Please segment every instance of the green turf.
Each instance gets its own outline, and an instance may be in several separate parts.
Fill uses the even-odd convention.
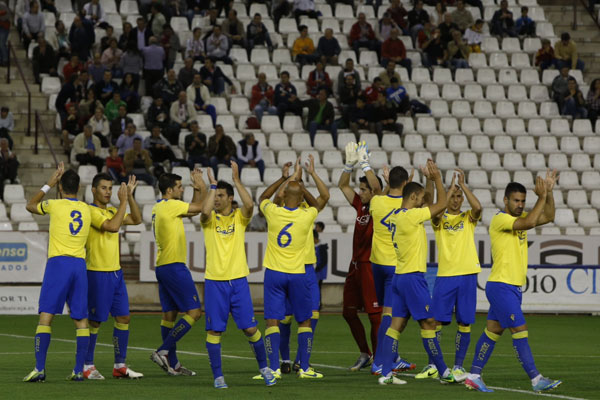
[[[485,381],[490,386],[524,390],[529,393],[510,392],[499,390],[492,394],[474,393],[459,385],[442,385],[435,380],[419,381],[407,376],[408,385],[379,387],[376,379],[366,371],[351,373],[344,369],[354,363],[359,352],[341,315],[322,315],[318,327],[311,361],[325,376],[323,380],[305,381],[288,374],[274,387],[266,388],[262,382],[249,379],[258,371],[249,346],[241,333],[231,328],[222,341],[224,356],[237,356],[243,359],[223,357],[223,368],[229,389],[218,391],[212,388],[212,376],[205,352],[203,319],[178,345],[178,349],[196,354],[180,354],[179,358],[185,366],[197,371],[196,377],[169,377],[149,360],[150,349],[160,345],[159,315],[133,315],[127,364],[146,375],[140,382],[109,379],[105,381],[68,382],[63,379],[70,373],[74,362],[75,340],[73,323],[65,316],[56,318],[47,363],[47,381],[42,384],[27,384],[20,381],[34,367],[33,342],[37,316],[0,316],[0,399],[62,398],[111,399],[189,399],[193,398],[278,399],[383,399],[392,397],[434,399],[483,398],[530,399],[538,397],[530,391],[530,382],[513,353],[511,340],[508,334],[500,340],[485,370]],[[558,398],[571,398],[600,399],[600,386],[597,379],[600,368],[599,318],[586,316],[528,316],[530,340],[538,368],[544,375],[564,380],[564,385],[551,393]],[[400,353],[420,368],[427,362],[418,331],[417,324],[411,321],[400,339]],[[95,365],[105,376],[110,377],[113,359],[112,346],[98,345]],[[455,325],[445,328],[442,346],[448,363],[452,365]],[[473,330],[471,346],[465,364],[470,365],[474,346],[483,328],[484,317],[479,315]],[[101,329],[98,342],[104,344],[111,343],[112,323],[108,323]],[[293,334],[292,349],[296,347]]]

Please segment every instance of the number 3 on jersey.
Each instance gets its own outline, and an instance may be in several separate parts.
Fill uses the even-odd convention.
[[[380,223],[385,226],[388,230],[388,231],[392,232],[392,224],[390,220],[390,216],[396,211],[396,209],[392,209],[391,211],[380,220]]]
[[[282,228],[278,235],[277,240],[279,247],[284,248],[285,248],[291,244],[292,238],[291,234],[287,230],[293,225],[293,221]],[[281,241],[285,237],[285,242]]]
[[[83,222],[81,218],[82,216],[81,212],[76,210],[73,210],[70,215],[73,221],[69,224],[69,228],[72,235],[77,235],[83,226]]]

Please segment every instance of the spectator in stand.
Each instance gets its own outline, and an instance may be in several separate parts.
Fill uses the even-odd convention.
[[[587,111],[585,99],[574,77],[569,77],[567,85],[568,85],[568,90],[562,101],[561,115],[566,115],[570,116],[574,119],[580,118],[583,119],[587,118]]]
[[[554,50],[549,40],[545,38],[541,40],[542,47],[537,51],[535,58],[535,65],[540,67],[541,71],[543,71],[548,68],[556,65],[555,61]]]
[[[444,15],[444,19],[443,23],[439,24],[438,27],[440,29],[442,45],[446,48],[449,42],[453,41],[452,32],[455,30],[460,30],[457,24],[453,22],[452,15],[448,13]]]
[[[429,15],[423,7],[423,0],[416,0],[414,7],[411,11],[409,11],[407,16],[410,33],[415,42],[418,32],[424,28],[424,24],[430,21]]]
[[[232,64],[232,60],[227,55],[230,47],[228,38],[222,33],[220,25],[216,25],[213,29],[212,33],[206,40],[206,53],[208,57],[212,59],[213,62],[222,61],[227,64]]]
[[[594,79],[592,82],[588,91],[587,98],[588,115],[592,125],[593,130],[595,128],[597,119],[600,114],[600,79]],[[596,126],[596,133],[598,129]]]
[[[9,184],[19,184],[20,182],[19,178],[17,177],[19,164],[18,160],[16,156],[11,150],[9,146],[9,141],[5,138],[0,138],[0,185]],[[4,188],[0,187],[0,192],[4,193]]]
[[[248,24],[246,33],[247,41],[247,48],[248,54],[250,54],[255,45],[260,45],[267,46],[270,51],[274,48],[268,31],[266,27],[262,22],[262,17],[260,13],[256,13],[254,16],[252,21]]]
[[[162,36],[163,28],[167,21],[163,13],[161,12],[162,10],[161,4],[157,2],[153,2],[150,8],[150,12],[151,16],[148,24],[151,31],[154,36],[158,37]]]
[[[214,65],[214,60],[209,58],[205,60],[204,66],[199,70],[203,83],[209,88],[210,92],[220,96],[225,90],[225,82],[231,87],[231,93],[235,95],[235,88],[232,81],[223,73],[220,67]]]
[[[151,171],[152,164],[152,160],[148,151],[142,148],[142,138],[138,136],[133,139],[131,148],[126,151],[124,155],[124,164],[127,175],[135,175],[138,181],[143,181],[152,186],[154,185],[155,181]]]
[[[206,4],[205,0],[187,0],[187,7],[186,16],[189,24],[191,27],[193,19],[195,15],[204,15],[206,9]]]
[[[364,95],[362,96],[367,105],[374,103],[377,101],[379,94],[384,92],[384,89],[382,85],[382,81],[380,77],[376,77],[373,81],[371,86],[370,86],[364,91]]]
[[[124,133],[120,135],[116,142],[116,146],[119,148],[118,155],[123,156],[126,151],[132,148],[134,139],[139,139],[141,144],[142,138],[140,135],[136,133],[136,125],[132,122],[128,122],[127,127]]]
[[[102,111],[99,107],[95,109],[94,114],[88,121],[87,124],[91,129],[93,133],[100,141],[101,147],[106,148],[110,146],[110,138],[109,121]]]
[[[406,90],[399,82],[397,78],[391,78],[391,87],[387,88],[386,93],[386,99],[395,107],[397,112],[402,114],[409,113],[413,116],[417,113],[421,113],[430,114],[431,112],[429,108],[424,104],[416,100],[412,100],[410,99]]]
[[[185,91],[181,91],[178,97],[178,101],[173,102],[170,107],[170,123],[171,129],[168,131],[170,143],[178,143],[178,137],[181,129],[188,129],[189,123],[197,118],[197,113],[193,103],[188,99]]]
[[[251,220],[249,226],[248,224],[247,231],[250,232],[267,232],[267,226],[266,219],[262,213],[255,213]]]
[[[402,30],[405,35],[409,34],[407,17],[409,12],[404,8],[402,3],[398,0],[392,0],[390,6],[385,13],[389,13],[391,18]]]
[[[483,2],[480,0],[465,0],[465,3],[478,8],[480,10],[480,14],[483,18],[484,14],[484,9]]]
[[[30,1],[29,11],[24,14],[22,21],[22,38],[25,50],[27,50],[31,41],[37,40],[38,36],[44,36],[45,32],[45,25],[43,13],[39,9],[39,4],[35,1]]]
[[[121,106],[127,107],[127,103],[121,99],[120,91],[116,90],[112,94],[112,98],[107,102],[105,108],[104,113],[109,121],[111,122],[118,117],[118,111]]]
[[[179,93],[185,89],[177,79],[174,69],[169,69],[166,76],[154,85],[153,90],[154,96],[162,97],[164,102],[167,107],[170,107],[171,104],[178,99]]]
[[[91,126],[87,125],[84,128],[83,132],[78,134],[73,141],[73,151],[75,154],[75,158],[80,165],[95,165],[99,173],[104,165],[104,160],[97,156],[97,152],[101,149],[101,143],[98,137],[93,134]]]
[[[500,3],[500,9],[496,11],[493,15],[490,25],[490,34],[495,35],[502,37],[508,36],[513,37],[517,36],[515,29],[514,23],[513,14],[509,9],[507,0],[502,0]]]
[[[382,43],[386,41],[390,37],[392,29],[396,29],[400,32],[402,32],[401,28],[397,25],[388,12],[385,12],[382,19],[378,22],[378,28],[376,32],[376,39]]]
[[[89,90],[87,93],[85,98],[81,98],[79,102],[78,109],[78,117],[80,124],[84,124],[95,112],[95,108],[105,109],[101,102],[96,99],[95,93],[93,90]]]
[[[98,82],[95,86],[95,90],[96,98],[101,101],[103,105],[106,105],[111,98],[112,98],[114,93],[119,91],[119,86],[112,78],[112,73],[107,70],[104,73],[102,81]]]
[[[381,44],[377,39],[374,31],[371,25],[366,20],[365,14],[361,12],[358,16],[358,21],[354,24],[352,26],[349,37],[349,43],[355,52],[358,60],[359,58],[359,48],[367,48],[371,51],[375,51],[379,57],[381,48]]]
[[[242,23],[237,17],[237,11],[234,9],[230,9],[228,15],[227,19],[224,20],[222,24],[222,33],[230,40],[229,47],[236,44],[246,49],[246,33],[244,27]]]
[[[189,57],[184,60],[184,67],[180,69],[178,75],[177,79],[181,84],[183,88],[186,88],[192,84],[195,75],[200,72],[193,67],[194,62],[193,58]]]
[[[167,160],[170,165],[174,164],[175,158],[174,153],[168,140],[161,134],[161,130],[159,126],[154,126],[151,131],[151,136],[146,137],[143,142],[143,148],[149,151],[152,160],[155,165],[163,163],[164,164]]]
[[[202,63],[204,63],[206,55],[204,45],[204,41],[202,38],[202,32],[201,28],[197,27],[193,29],[193,36],[187,40],[185,53],[186,57],[192,58],[195,61],[199,61]]]
[[[68,60],[70,56],[71,52],[71,47],[69,39],[69,35],[65,27],[64,23],[60,20],[55,22],[55,32],[51,33],[51,34],[48,40],[53,49],[57,49],[58,58],[64,58]]]
[[[333,139],[334,146],[337,146],[337,126],[335,122],[335,114],[333,105],[327,100],[328,94],[327,89],[323,88],[319,90],[317,98],[306,100],[301,102],[301,107],[308,107],[307,129],[308,129],[311,141],[311,145],[314,146],[314,140],[317,130],[325,130],[330,131]]]
[[[472,26],[475,22],[472,13],[466,9],[464,0],[457,0],[456,5],[456,9],[451,13],[452,19],[459,29],[464,33],[466,29]]]
[[[112,38],[116,39],[118,43],[118,41],[114,35],[114,29],[111,25],[107,25],[105,31],[105,36],[101,38],[100,43],[100,50],[102,54],[109,46],[109,43]]]
[[[240,170],[245,167],[257,168],[259,172],[262,181],[264,175],[265,165],[262,155],[260,144],[255,138],[253,133],[247,133],[244,138],[237,143],[236,159]]]
[[[447,52],[447,59],[451,68],[469,68],[468,61],[469,56],[471,51],[470,47],[462,40],[461,34],[459,30],[455,30],[452,34],[453,34],[453,40],[448,43]]]
[[[481,53],[481,46],[483,39],[483,26],[484,22],[480,19],[478,19],[473,26],[467,29],[464,34],[463,38],[466,42],[470,49],[474,53]]]
[[[67,117],[67,111],[66,107],[67,103],[77,102],[80,100],[77,93],[76,87],[80,85],[80,78],[78,74],[72,74],[67,81],[61,88],[55,101],[55,107],[61,118],[61,121],[64,121]]]
[[[423,66],[431,69],[432,66],[443,65],[445,61],[445,50],[441,38],[441,32],[439,28],[435,28],[430,36],[426,36],[427,29],[419,33],[419,45],[422,51],[422,60]]]
[[[553,80],[551,87],[551,95],[554,100],[558,105],[560,111],[563,107],[563,99],[567,96],[569,91],[568,89],[569,69],[568,67],[564,67],[559,70],[559,74]]]
[[[112,176],[113,180],[119,183],[123,182],[127,182],[127,175],[122,158],[118,154],[118,148],[115,146],[111,146],[109,150],[109,155],[106,159],[106,166],[108,173]]]
[[[132,113],[136,112],[139,108],[140,102],[140,97],[135,86],[135,81],[132,74],[128,72],[124,77],[119,88],[119,90],[121,97],[127,104],[128,112]]]
[[[571,38],[569,33],[565,32],[561,34],[561,40],[555,43],[556,68],[559,69],[566,66],[571,69],[580,69],[583,73],[584,67],[584,62],[580,59],[578,57],[577,47],[575,43]]]
[[[302,116],[302,109],[297,101],[297,91],[294,85],[291,84],[289,79],[290,77],[288,71],[282,71],[280,74],[280,83],[276,85],[274,96],[274,104],[277,110],[280,122],[282,128],[286,112],[291,112],[298,116]]]
[[[41,84],[40,73],[48,74],[55,77],[58,76],[56,68],[57,68],[57,58],[53,48],[49,45],[43,37],[39,37],[37,41],[39,45],[33,49],[32,65],[35,81],[37,84]]]
[[[123,74],[122,70],[119,66],[121,57],[122,57],[123,53],[117,46],[117,40],[113,38],[109,42],[109,46],[102,54],[101,61],[105,68],[111,71],[113,77],[118,78],[122,78]]]
[[[331,28],[327,28],[323,36],[319,39],[316,51],[320,59],[323,64],[332,65],[338,65],[338,56],[341,52],[341,48],[337,39],[333,35],[333,31]]]
[[[134,46],[137,48],[136,42],[133,40],[131,38],[133,30],[132,24],[128,22],[124,22],[126,23],[123,23],[123,31],[121,35],[119,37],[118,43],[118,47],[124,51],[130,47],[128,46]]]
[[[211,98],[209,90],[205,84],[204,86],[200,73],[194,75],[192,84],[186,88],[187,99],[192,102],[196,111],[208,114],[211,118],[213,127],[216,127],[217,114],[215,106],[210,103]]]
[[[88,72],[91,77],[94,84],[100,83],[103,79],[104,73],[108,69],[102,64],[101,57],[101,53],[95,53],[92,60],[87,62],[85,68]]]
[[[126,50],[122,55],[120,59],[119,66],[124,76],[131,75],[133,80],[134,87],[136,92],[138,91],[140,78],[140,72],[143,68],[143,60],[139,51],[134,44],[129,44],[129,46]]]
[[[383,131],[392,131],[398,135],[402,135],[403,128],[402,124],[396,122],[397,116],[397,110],[394,105],[386,101],[386,97],[383,93],[379,93],[377,102],[372,105],[370,110],[369,127],[370,131],[375,132],[378,137],[380,146],[382,145]]]
[[[190,131],[192,132],[185,137],[184,146],[188,158],[187,159],[188,165],[190,169],[194,169],[195,165],[199,164],[204,167],[209,166],[209,161],[207,155],[207,144],[206,135],[199,130],[198,122],[195,120],[190,123]]]
[[[150,39],[153,35],[151,29],[146,26],[146,20],[142,17],[138,17],[136,21],[137,27],[130,32],[129,41],[135,43],[141,52],[146,47],[151,46],[151,42]]]
[[[525,36],[536,36],[536,24],[532,19],[528,17],[528,6],[521,6],[521,17],[516,20],[516,31],[518,35]]]
[[[3,0],[0,4],[0,66],[6,66],[8,62],[9,57],[8,52],[7,40],[9,35],[11,22],[11,13],[6,1],[5,3]]]
[[[339,93],[339,102],[341,106],[342,110],[342,116],[351,106],[355,105],[357,99],[360,94],[361,90],[356,88],[353,75],[347,75],[344,79],[344,85]]]
[[[149,108],[147,112],[146,125],[148,129],[152,129],[152,127],[156,125],[160,126],[162,132],[168,127],[169,123],[169,116],[170,110],[165,106],[162,98],[157,96],[154,99],[152,104]]]
[[[92,0],[84,5],[82,9],[82,15],[88,20],[92,22],[95,26],[99,25],[105,21],[106,14],[105,11],[99,2],[99,0]]]
[[[162,46],[165,51],[166,57],[166,68],[169,69],[173,68],[177,55],[181,49],[181,45],[179,37],[173,30],[171,26],[165,23],[162,34],[160,38],[160,42]]]
[[[146,94],[150,94],[154,85],[161,80],[164,72],[164,68],[165,52],[163,48],[159,46],[156,38],[152,36],[149,40],[150,45],[141,49],[144,61],[144,77]]]
[[[250,108],[254,113],[259,123],[262,121],[263,112],[273,115],[277,114],[277,109],[274,105],[274,90],[272,86],[268,84],[265,73],[258,73],[258,81],[252,88],[250,103]]]
[[[70,62],[64,65],[63,70],[63,76],[65,80],[65,81],[69,81],[72,75],[75,74],[81,73],[84,69],[84,65],[80,62],[79,57],[76,55],[72,55],[70,59]]]
[[[62,142],[64,151],[66,155],[69,155],[72,145],[74,139],[81,131],[78,120],[77,115],[77,109],[75,105],[71,103],[67,105],[67,114],[66,118],[62,121]]]
[[[90,52],[93,47],[95,40],[94,24],[88,20],[79,16],[75,16],[69,32],[69,41],[71,44],[72,54],[77,54],[82,61],[86,61],[90,56]]]
[[[111,144],[115,144],[120,136],[126,132],[128,124],[134,122],[131,118],[127,116],[127,110],[126,106],[120,106],[118,110],[118,115],[110,124],[110,140]]]
[[[328,95],[332,95],[332,86],[333,84],[328,74],[324,69],[323,63],[319,61],[316,65],[316,68],[310,72],[307,82],[307,91],[309,96],[316,98],[321,88],[322,89],[326,89]]]
[[[372,118],[370,114],[372,111],[370,107],[367,107],[366,98],[363,96],[359,96],[356,100],[354,105],[348,107],[347,111],[344,116],[344,120],[347,122],[350,129],[354,134],[357,142],[359,141],[360,135],[359,130],[369,130],[369,120]]]
[[[435,3],[435,8],[430,17],[429,21],[434,27],[439,25],[439,24],[443,22],[444,18],[445,13],[446,14],[447,10],[445,5],[442,1],[438,1],[436,2]]]
[[[296,20],[296,24],[299,25],[300,23],[300,16],[305,15],[309,17],[309,18],[316,19],[319,17],[319,13],[316,11],[315,4],[314,0],[293,0],[293,13]]]
[[[379,74],[379,77],[381,80],[382,87],[386,89],[391,86],[391,80],[392,78],[396,78],[401,83],[401,79],[399,73],[395,70],[396,64],[392,61],[387,64],[386,69]]]
[[[236,150],[236,146],[231,137],[225,134],[222,125],[217,125],[215,129],[215,135],[211,136],[208,143],[208,154],[210,158],[210,165],[213,170],[214,176],[218,177],[218,164],[224,164],[229,166],[231,161],[237,161],[235,158]]]
[[[382,44],[381,60],[381,64],[385,67],[389,61],[394,61],[398,65],[400,65],[407,69],[409,76],[411,75],[412,69],[412,61],[406,57],[406,49],[403,42],[399,37],[399,32],[397,29],[393,29],[389,38]]]
[[[348,75],[354,75],[355,88],[360,91],[361,87],[361,79],[358,71],[354,69],[354,62],[352,58],[348,58],[345,63],[344,67],[339,73],[337,79],[337,93],[340,94],[341,90],[345,85],[345,77]]]
[[[299,63],[301,67],[306,64],[313,64],[318,58],[313,41],[308,35],[308,29],[305,25],[301,25],[299,28],[300,35],[294,42],[292,49],[292,57],[295,62]]]
[[[10,143],[10,147],[12,148],[12,140],[9,135],[14,129],[14,118],[13,114],[8,107],[4,106],[0,108],[0,130],[2,130],[2,134],[0,134],[0,137],[7,137]]]
[[[272,4],[271,9],[271,15],[273,16],[274,24],[277,28],[279,26],[279,22],[282,17],[289,15],[292,9],[292,5],[290,1],[286,0],[274,0],[270,3]]]

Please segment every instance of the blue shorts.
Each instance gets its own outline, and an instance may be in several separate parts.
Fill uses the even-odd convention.
[[[392,284],[395,274],[395,266],[389,266],[372,263],[372,271],[378,303],[384,307],[392,307],[393,300],[392,299]]]
[[[473,324],[475,320],[477,297],[477,274],[437,277],[435,281],[433,292],[433,307],[435,320],[444,323],[450,323],[452,319],[453,310],[456,314],[456,321],[463,324],[468,325]]]
[[[312,310],[317,311],[320,309],[320,291],[317,276],[313,264],[305,264],[306,273],[306,277],[310,288],[312,303],[311,301],[312,306]]]
[[[173,263],[160,266],[155,269],[156,276],[159,286],[159,296],[163,312],[174,311],[178,311],[185,312],[193,309],[197,309],[201,308],[201,304],[197,290],[189,269],[182,263]]]
[[[490,304],[487,320],[497,320],[503,328],[519,327],[526,323],[521,307],[522,299],[521,287],[499,282],[492,282],[488,281],[485,289],[487,298]]]
[[[86,272],[86,264],[84,259],[80,258],[65,256],[56,256],[47,260],[47,262],[40,294],[38,313],[44,312],[51,314],[61,314],[63,310],[65,301],[69,307],[71,318],[78,320],[88,318],[88,309],[87,300],[88,284]]]
[[[247,278],[245,277],[227,281],[219,281],[206,279],[204,289],[204,301],[206,317],[206,331],[224,332],[226,330],[228,319],[230,312],[239,330],[254,327],[257,325],[254,315],[254,311]]]
[[[264,280],[264,315],[265,319],[269,319],[284,320],[286,313],[286,299],[289,300],[291,307],[290,313],[293,314],[297,322],[302,322],[311,318],[312,314],[312,301],[311,297],[310,286],[306,278],[306,274],[292,274],[266,269]]]
[[[103,322],[108,319],[109,312],[112,317],[129,315],[129,304],[127,291],[123,276],[122,270],[106,272],[87,270],[88,286],[88,301],[89,319],[93,321]]]
[[[416,272],[405,274],[395,274],[393,278],[393,295],[392,316],[395,317],[407,318],[411,317],[418,321],[426,319],[433,318],[432,301],[424,273]]]

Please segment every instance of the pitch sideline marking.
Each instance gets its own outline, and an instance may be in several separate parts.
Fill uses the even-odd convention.
[[[569,400],[587,400],[582,398],[546,393],[540,393],[524,390],[490,386],[488,387],[497,390],[525,394],[535,396],[539,396],[562,399]],[[32,339],[35,337],[20,335],[0,333],[0,336],[22,339]],[[349,370],[345,367],[335,366],[324,364],[312,364],[316,366],[330,369],[343,370]],[[235,359],[254,360],[254,357],[239,356],[222,354],[223,358]],[[187,351],[177,350],[177,353],[198,356],[207,356],[206,353]],[[156,349],[133,346],[128,346],[129,349],[144,351],[153,351]],[[52,338],[52,341],[56,341],[68,343],[76,343],[76,341],[71,339]],[[97,343],[97,346],[109,347],[113,348],[113,344],[101,343]],[[415,375],[404,373],[398,375],[412,377]]]

